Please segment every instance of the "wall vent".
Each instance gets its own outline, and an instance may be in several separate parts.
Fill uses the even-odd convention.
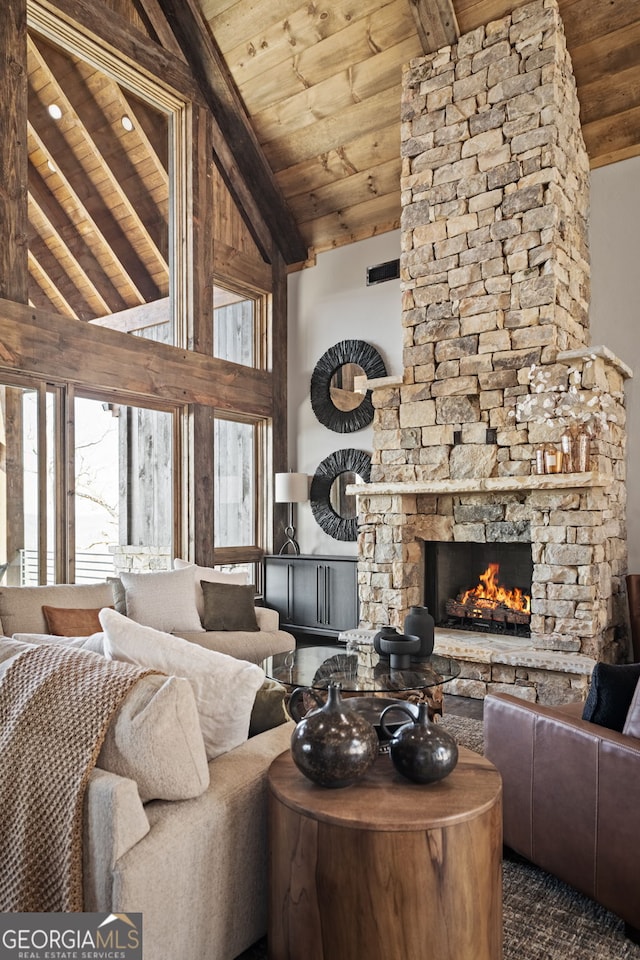
[[[367,267],[366,284],[368,286],[400,278],[400,260],[396,259],[378,265]]]

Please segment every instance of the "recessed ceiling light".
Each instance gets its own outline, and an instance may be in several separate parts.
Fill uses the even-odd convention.
[[[50,159],[47,162],[47,166],[50,171],[54,173],[57,173],[56,168]]]
[[[127,115],[123,115],[121,119],[121,123],[124,129],[129,132],[132,131],[134,126],[132,120]]]
[[[56,104],[51,104],[48,108],[48,112],[52,118],[57,120],[61,119],[62,115],[62,111],[60,107]]]

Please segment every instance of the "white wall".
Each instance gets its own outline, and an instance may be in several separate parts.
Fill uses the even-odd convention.
[[[591,179],[590,245],[591,249],[591,302],[590,319],[592,344],[605,344],[634,371],[635,378],[627,382],[626,391],[628,420],[627,476],[628,482],[627,523],[629,563],[629,572],[640,572],[640,439],[637,433],[640,422],[640,369],[640,328],[638,320],[640,295],[640,157],[631,159],[594,170]]]
[[[391,375],[402,373],[401,297],[399,280],[366,288],[366,267],[400,256],[400,232],[396,231],[319,255],[317,265],[289,277],[289,432],[290,468],[313,475],[322,458],[342,447],[353,447],[371,452],[372,436],[370,427],[352,434],[335,434],[319,424],[312,411],[309,398],[309,382],[314,365],[327,348],[342,339],[364,339],[379,350]],[[640,327],[635,316],[640,297],[640,157],[595,170],[592,175],[590,236],[592,272],[591,344],[607,346],[640,375]],[[640,477],[640,439],[633,434],[640,421],[640,386],[632,380],[626,385],[629,435],[628,456],[628,511],[629,571],[640,572],[640,484],[634,485],[634,478]],[[356,544],[338,542],[324,534],[315,522],[308,503],[297,506],[297,536],[304,554],[356,554]]]
[[[352,448],[372,452],[372,428],[368,427],[353,433],[342,434],[331,431],[318,422],[311,408],[309,391],[311,375],[316,363],[328,348],[345,339],[361,339],[375,347],[381,355],[389,374],[400,374],[402,370],[402,348],[400,282],[396,280],[366,287],[366,268],[400,257],[400,232],[396,231],[319,255],[317,265],[290,276],[289,286],[288,403],[290,468],[313,476],[319,464],[325,457],[339,449]],[[297,538],[302,554],[357,555],[356,544],[334,540],[323,532],[314,519],[308,503],[295,506]]]

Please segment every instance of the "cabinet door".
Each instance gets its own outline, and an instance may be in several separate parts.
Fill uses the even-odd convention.
[[[312,627],[319,627],[323,625],[323,609],[322,600],[324,593],[322,567],[314,560],[299,559],[292,564],[292,592],[293,622],[298,625]]]
[[[291,623],[293,614],[290,565],[285,558],[275,557],[266,557],[264,567],[265,574],[264,593],[265,603],[271,608],[277,610],[281,624]]]
[[[357,565],[354,561],[335,561],[325,562],[323,575],[324,587],[324,595],[322,599],[323,623],[331,629],[338,631],[353,629],[358,625]]]

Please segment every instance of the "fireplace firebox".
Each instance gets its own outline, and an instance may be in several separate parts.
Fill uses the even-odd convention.
[[[530,543],[493,543],[424,541],[425,576],[425,603],[432,613],[437,625],[448,629],[469,630],[529,637],[530,633],[530,606],[533,563]]]

